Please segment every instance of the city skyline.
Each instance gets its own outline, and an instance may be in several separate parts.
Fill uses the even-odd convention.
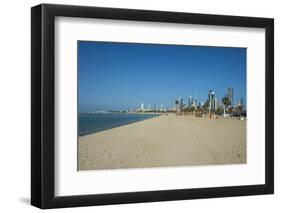
[[[103,111],[101,112],[112,111],[136,111],[157,110],[174,110],[179,111],[179,109],[177,109],[177,101],[180,106],[180,109],[188,107],[188,108],[193,107],[197,107],[201,108],[205,103],[211,99],[212,99],[211,103],[209,106],[212,109],[224,108],[227,106],[224,106],[223,102],[223,98],[228,98],[230,102],[230,106],[232,107],[241,106],[246,109],[246,104],[244,98],[237,98],[239,101],[235,103],[233,100],[233,89],[232,87],[228,87],[226,93],[224,97],[218,97],[215,95],[215,91],[211,90],[209,90],[208,94],[208,98],[205,100],[201,100],[196,98],[196,96],[189,96],[185,99],[179,96],[173,100],[170,106],[166,106],[162,103],[158,105],[154,103],[154,104],[149,103],[139,102],[137,106],[130,108],[118,110],[119,109],[109,109],[105,110],[103,109],[95,110],[88,108],[89,109],[80,110],[80,112],[98,112]],[[212,98],[210,96],[211,93],[212,97]]]
[[[205,103],[208,102],[210,103],[208,105],[210,109],[218,110],[216,109],[221,108],[227,108],[223,102],[223,99],[226,98],[230,101],[229,107],[235,107],[240,106],[245,109],[246,109],[246,105],[243,98],[240,98],[238,102],[236,103],[233,102],[233,87],[228,87],[227,92],[224,97],[217,97],[214,90],[210,90],[208,94],[208,98],[205,100],[199,100],[194,97],[190,96],[186,99],[185,99],[181,97],[175,98],[172,103],[171,106],[163,106],[165,105],[161,104],[158,106],[154,104],[152,108],[150,103],[148,103],[140,102],[140,107],[138,107],[138,106],[133,109],[126,109],[129,110],[138,110],[142,111],[151,110],[174,110],[179,111],[185,108],[192,108],[190,107],[202,108]]]
[[[86,111],[113,110],[122,110],[135,109],[143,103],[144,107],[148,105],[166,108],[172,107],[174,100],[179,97],[183,98],[187,105],[189,102],[189,97],[195,98],[199,103],[208,99],[208,92],[211,90],[215,91],[217,100],[220,100],[228,94],[228,87],[233,88],[232,92],[233,104],[243,101],[246,106],[246,48],[209,47],[195,46],[171,45],[147,44],[117,43],[111,42],[94,42],[78,41],[78,47],[79,100],[79,111]]]

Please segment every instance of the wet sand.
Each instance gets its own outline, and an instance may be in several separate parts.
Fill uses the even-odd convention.
[[[246,163],[246,121],[231,119],[216,119],[202,118],[187,116],[178,116],[171,114],[167,116],[161,116],[107,130],[85,136],[79,137],[78,146],[78,170],[108,169],[143,168],[156,167],[180,166],[199,165],[234,164]]]

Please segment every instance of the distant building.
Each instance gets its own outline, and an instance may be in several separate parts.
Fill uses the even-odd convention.
[[[183,99],[181,98],[179,98],[180,108],[181,111],[184,107]]]
[[[191,107],[193,102],[192,97],[193,96],[189,96],[188,101],[188,107]]]
[[[193,107],[197,108],[198,104],[197,100],[193,100],[192,104],[192,108]]]
[[[243,108],[244,104],[244,99],[242,97],[240,100],[240,104]]]
[[[208,96],[209,106],[209,110],[214,111],[215,111],[215,92],[212,90],[210,90]]]
[[[180,96],[179,98],[175,100],[175,110],[178,112],[180,112],[183,108],[184,107],[183,100]]]
[[[221,108],[222,106],[222,101],[219,99],[217,99],[217,109]]]
[[[144,111],[144,105],[145,104],[141,103],[141,106],[140,110],[143,111]]]
[[[227,93],[227,97],[230,102],[230,104],[232,107],[234,103],[233,100],[234,102],[233,95],[233,88],[229,87]]]
[[[214,110],[216,111],[218,108],[218,100],[219,99],[215,98],[212,100],[214,101],[213,106],[214,104]]]
[[[175,100],[175,109],[178,113],[180,110],[180,105],[178,100]]]

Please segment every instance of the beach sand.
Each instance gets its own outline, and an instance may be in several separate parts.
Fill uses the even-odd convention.
[[[161,116],[134,123],[88,135],[79,137],[78,146],[78,170],[108,169],[140,168],[178,166],[199,165],[234,164],[246,163],[246,121],[231,119],[214,119],[185,116],[178,116],[171,114],[167,116]]]

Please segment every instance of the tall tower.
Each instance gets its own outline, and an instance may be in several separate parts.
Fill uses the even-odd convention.
[[[178,100],[179,102],[179,107],[181,111],[183,108],[183,100],[180,96]]]
[[[216,98],[214,98],[213,102],[214,100],[214,110],[216,111],[218,108],[218,99]]]
[[[209,108],[212,112],[213,111],[215,110],[215,93],[212,89],[211,91],[210,89],[208,97],[209,103]]]
[[[145,104],[141,103],[141,109],[140,107],[141,111],[144,111],[144,105]]]
[[[192,105],[193,99],[192,101],[192,96],[189,96],[188,102],[188,106],[191,107]]]
[[[233,88],[231,87],[229,87],[227,92],[227,96],[230,102],[230,104],[232,107],[234,103],[233,100]]]
[[[177,112],[180,112],[181,108],[180,110],[180,98],[179,98],[175,100],[175,108]]]

